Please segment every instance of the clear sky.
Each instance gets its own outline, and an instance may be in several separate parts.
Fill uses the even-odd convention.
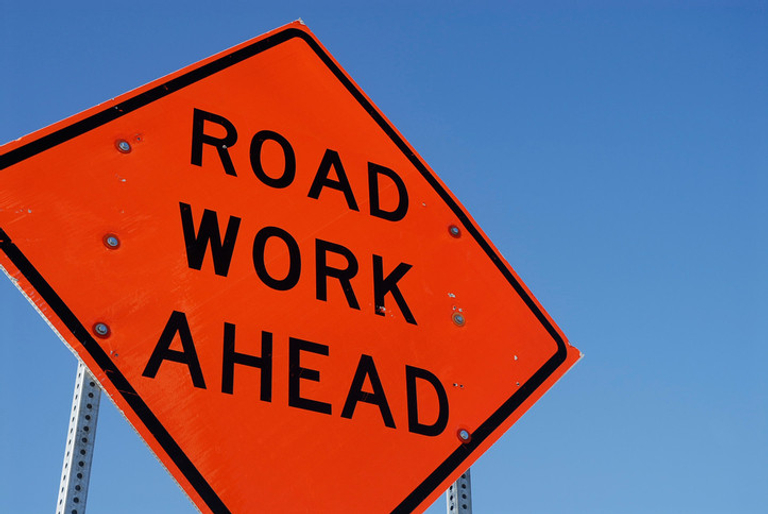
[[[0,17],[0,143],[8,142],[300,17],[450,188],[585,357],[472,467],[474,509],[477,513],[768,512],[768,293],[768,236],[768,3],[764,1],[640,2],[228,2],[14,2],[3,0]],[[0,499],[3,512],[51,512],[55,505],[77,361],[9,281],[0,278]],[[196,510],[105,396],[100,414],[88,507],[90,513],[190,513]],[[428,512],[445,512],[442,498]]]

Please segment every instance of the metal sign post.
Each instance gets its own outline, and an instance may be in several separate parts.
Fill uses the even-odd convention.
[[[100,387],[83,363],[79,361],[68,432],[58,500],[56,514],[83,514],[85,511],[95,436],[101,391]]]
[[[457,481],[452,484],[446,492],[446,498],[447,514],[472,514],[471,489],[470,469],[469,469],[459,477]]]

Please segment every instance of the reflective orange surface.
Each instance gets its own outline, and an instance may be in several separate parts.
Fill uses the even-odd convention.
[[[580,357],[450,192],[302,24],[295,22],[1,148],[0,162],[0,263],[94,374],[100,384],[201,510],[217,512],[421,512],[515,421]],[[93,330],[98,322],[110,327],[106,337]]]

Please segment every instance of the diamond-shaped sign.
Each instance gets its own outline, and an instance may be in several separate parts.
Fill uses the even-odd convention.
[[[403,512],[423,510],[580,357],[453,195],[306,28],[295,22],[1,148],[0,166],[0,264],[97,378],[103,388],[201,510],[216,512]]]

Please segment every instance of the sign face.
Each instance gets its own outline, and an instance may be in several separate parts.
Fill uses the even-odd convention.
[[[580,357],[452,194],[307,29],[296,22],[0,148],[0,265],[92,372],[106,392],[203,512],[407,512],[424,510]]]

